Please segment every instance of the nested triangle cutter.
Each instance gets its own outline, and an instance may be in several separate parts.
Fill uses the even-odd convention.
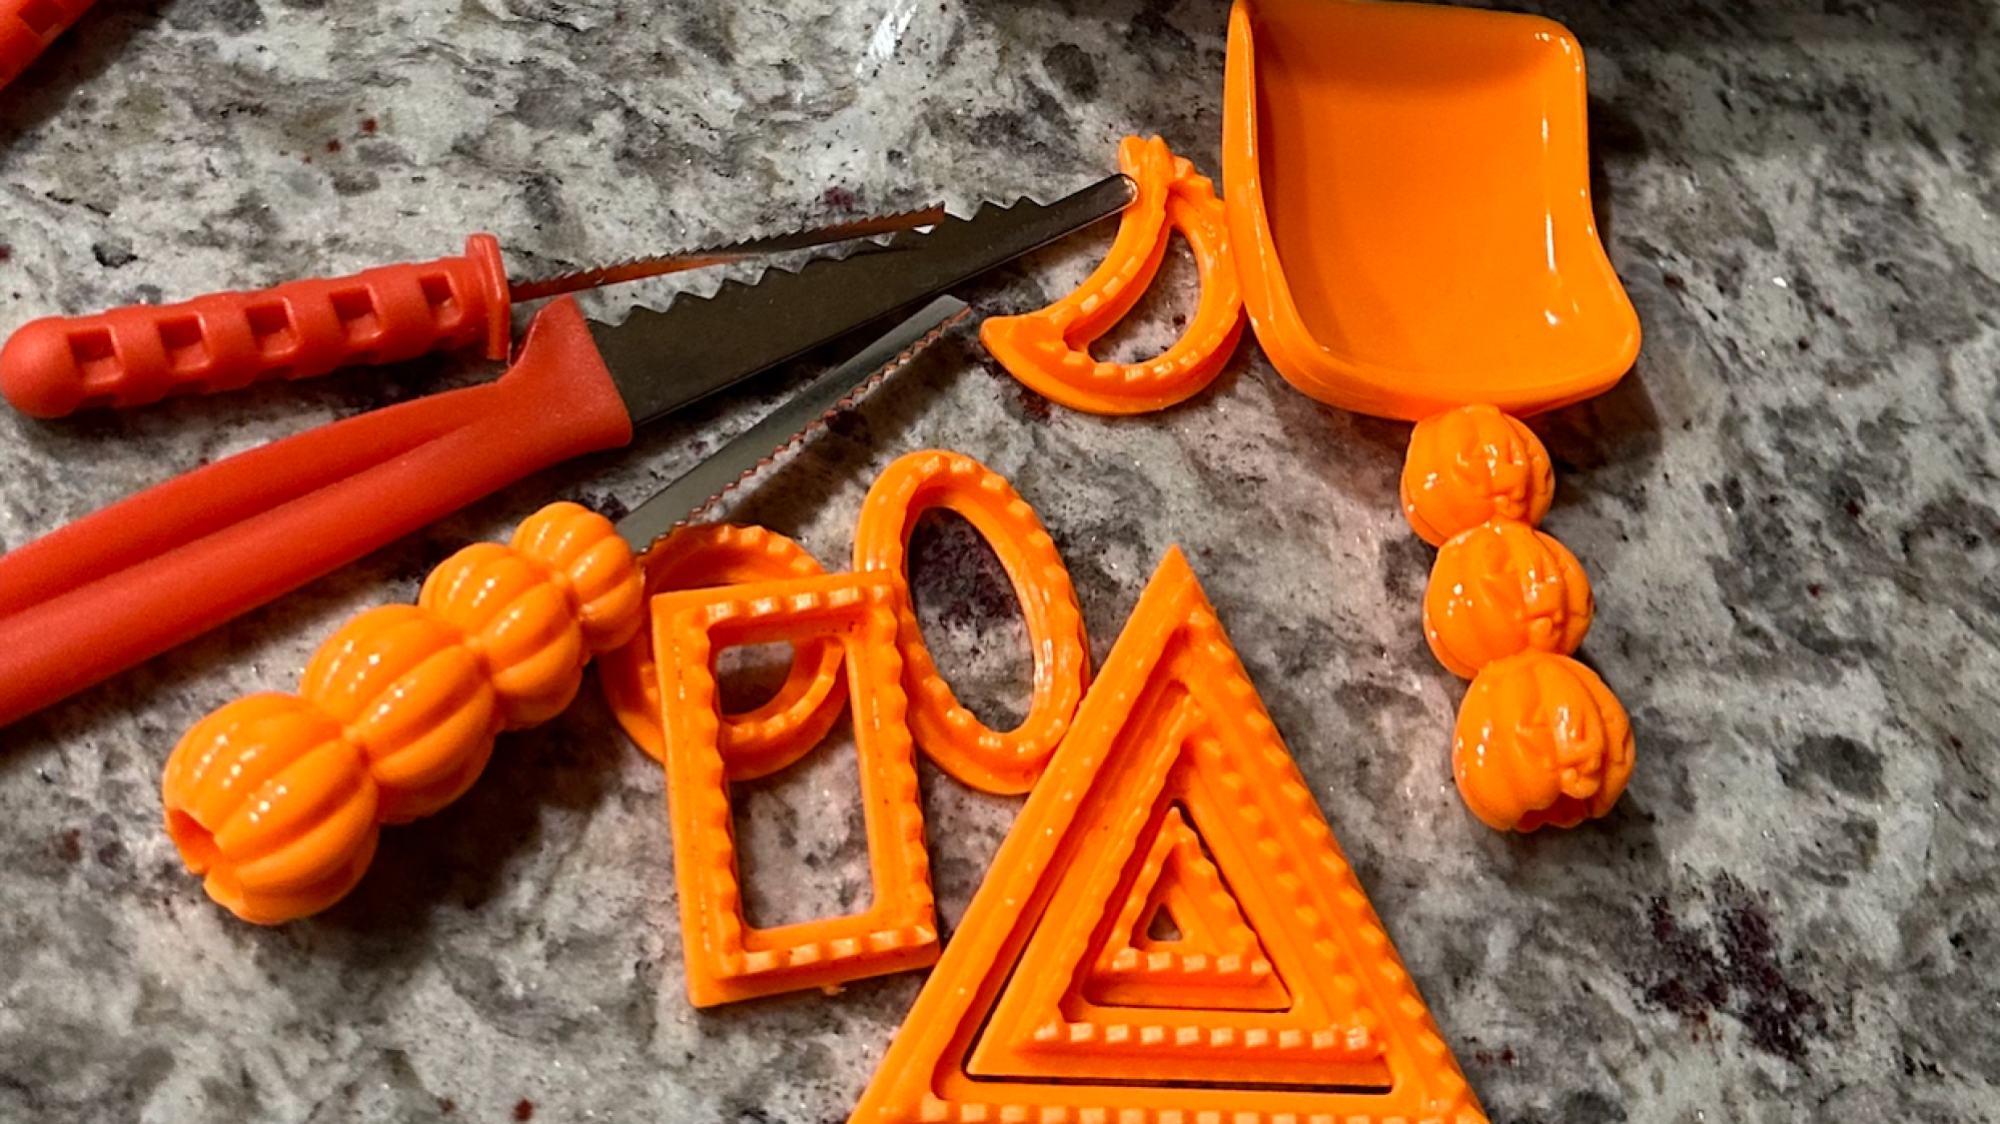
[[[1366,1119],[1475,1124],[1485,1118],[1180,552],[1164,559],[913,1007],[851,1119],[854,1124],[993,1124],[1004,1121],[1275,1124]],[[1289,998],[1281,1010],[1240,1009],[1193,1001],[1177,1007],[1092,1004],[1076,983],[1090,971],[1092,941],[1132,885],[1125,873],[1150,856],[1142,841],[1177,812],[1196,831],[1244,917],[1275,964]]]

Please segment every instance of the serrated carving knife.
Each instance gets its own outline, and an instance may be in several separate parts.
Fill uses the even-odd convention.
[[[470,236],[463,256],[385,266],[338,278],[301,280],[258,291],[217,293],[166,306],[135,305],[86,316],[41,318],[20,327],[0,350],[0,394],[22,413],[49,419],[92,407],[144,406],[172,395],[217,393],[264,381],[312,378],[343,367],[402,361],[427,352],[481,344],[490,359],[505,360],[511,346],[511,305],[609,285],[933,225],[946,216],[941,205],[585,269],[531,281],[509,280],[498,241],[489,233]]]
[[[1136,196],[1132,181],[1117,175],[1051,204],[987,205],[968,218],[946,217],[923,231],[904,231],[878,249],[769,272],[755,284],[726,284],[712,297],[681,296],[662,312],[637,310],[617,325],[587,323],[572,296],[556,297],[537,314],[512,365],[500,379],[371,412],[223,459],[137,494],[0,557],[0,727],[186,641],[540,469],[576,456],[629,444],[635,428],[959,285],[1004,263],[1121,211]]]

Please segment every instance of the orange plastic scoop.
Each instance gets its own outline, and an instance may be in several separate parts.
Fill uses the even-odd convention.
[[[1579,44],[1561,25],[1533,16],[1361,0],[1236,0],[1230,23],[1225,96],[1224,180],[1232,246],[1255,333],[1276,369],[1308,395],[1359,412],[1414,421],[1454,406],[1480,402],[1523,416],[1593,396],[1616,382],[1637,357],[1639,320],[1598,242],[1588,191],[1584,65]]]

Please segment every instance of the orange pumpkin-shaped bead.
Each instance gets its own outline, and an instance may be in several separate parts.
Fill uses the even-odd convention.
[[[1490,663],[1475,678],[1459,711],[1453,756],[1455,779],[1464,801],[1479,819],[1497,830],[1532,831],[1544,825],[1570,827],[1608,812],[1623,792],[1633,767],[1634,743],[1629,719],[1619,702],[1594,672],[1567,656],[1531,651]]]
[[[269,693],[245,698],[216,711],[190,730],[171,754],[161,786],[169,831],[190,871],[205,876],[204,888],[213,899],[248,921],[269,925],[323,909],[352,889],[372,859],[378,836],[378,793],[360,749],[345,738],[339,724],[302,699]]]
[[[1401,480],[1401,502],[1412,529],[1434,546],[1441,546],[1455,536],[1490,520],[1503,519],[1537,525],[1549,509],[1553,491],[1553,470],[1545,447],[1522,422],[1490,406],[1472,405],[1445,411],[1419,422],[1413,431]]]
[[[383,822],[402,823],[436,811],[464,793],[483,771],[500,725],[497,698],[480,658],[464,644],[463,632],[412,605],[372,609],[348,622],[313,655],[303,677],[300,694],[342,725],[366,755],[371,774],[382,792]]]
[[[587,648],[600,654],[622,646],[636,635],[644,619],[644,581],[631,550],[608,519],[574,503],[556,503],[545,506],[521,524],[512,539],[513,548],[549,567],[558,583],[566,588]]]
[[[498,699],[505,727],[520,728],[547,721],[565,709],[577,691],[589,652],[566,593],[546,566],[507,546],[484,542],[459,551],[430,574],[420,592],[418,607],[464,632],[467,646],[479,653]]]
[[[1492,661],[1530,650],[1567,655],[1577,650],[1589,628],[1594,610],[1589,583],[1575,557],[1553,537],[1515,521],[1491,521],[1455,536],[1439,552],[1431,574],[1423,606],[1423,630],[1434,654],[1451,672],[1468,679]]]

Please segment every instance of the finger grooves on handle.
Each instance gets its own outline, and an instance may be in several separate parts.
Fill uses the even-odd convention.
[[[373,269],[345,278],[293,282],[263,291],[214,294],[166,307],[132,306],[86,317],[41,319],[21,328],[0,353],[0,390],[19,410],[52,418],[94,406],[141,406],[171,395],[235,390],[259,381],[313,377],[341,367],[400,361],[436,349],[482,343],[491,354],[497,338],[504,342],[510,308],[497,245],[488,235],[474,235],[464,256]]]

